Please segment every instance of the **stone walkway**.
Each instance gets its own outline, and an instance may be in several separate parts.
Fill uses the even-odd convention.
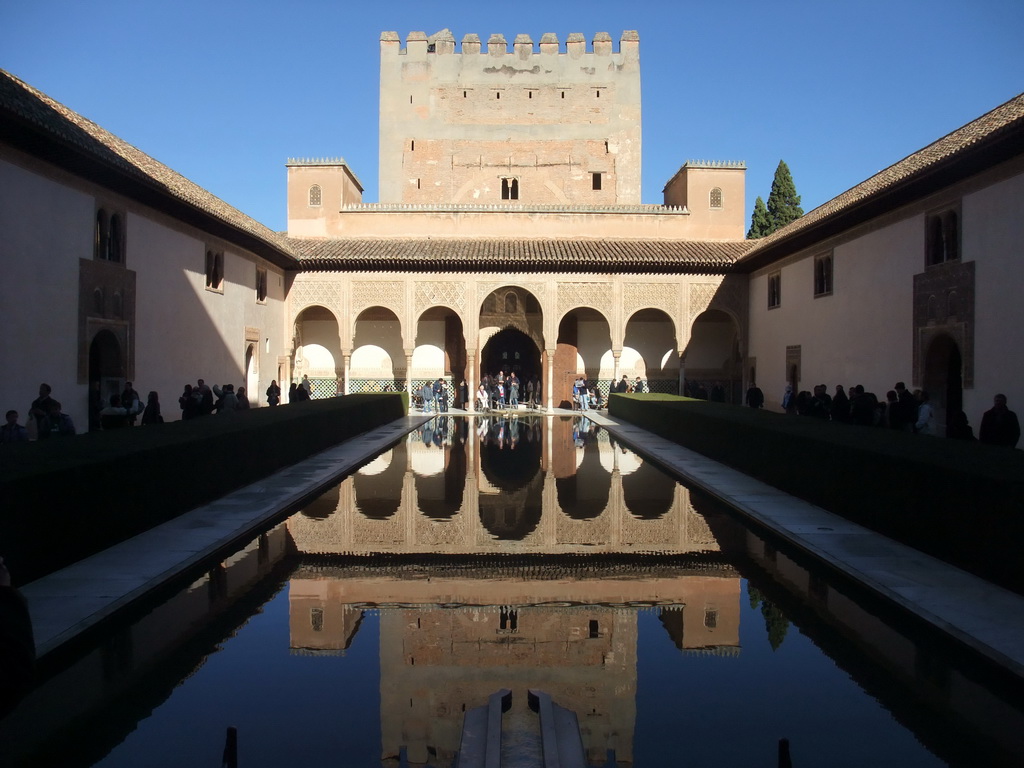
[[[729,504],[776,534],[966,644],[1019,677],[1024,677],[1024,598],[850,522],[627,423],[619,423],[602,412],[589,411],[586,415],[620,439],[643,448],[642,453],[693,485]],[[413,414],[324,452],[141,535],[23,587],[33,618],[38,654],[40,658],[186,570],[253,537],[275,516],[335,483],[338,478],[429,419],[420,413]],[[570,415],[570,411],[556,410],[554,415]]]

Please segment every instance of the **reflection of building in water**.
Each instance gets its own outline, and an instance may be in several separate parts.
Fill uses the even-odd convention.
[[[289,530],[300,552],[337,554],[408,553],[424,552],[454,554],[503,553],[678,553],[720,550],[703,517],[692,505],[690,491],[641,458],[609,440],[606,433],[588,437],[578,446],[573,436],[579,421],[552,420],[543,431],[532,418],[515,419],[519,439],[514,449],[489,439],[477,440],[475,427],[463,432],[454,426],[441,446],[413,435],[341,482],[288,521]],[[510,430],[513,420],[505,419],[505,427]],[[487,431],[493,436],[495,423]]]
[[[526,690],[538,687],[577,712],[590,764],[605,764],[608,750],[614,750],[617,766],[631,763],[635,713],[638,610],[647,605],[659,610],[670,641],[684,650],[732,654],[739,650],[740,578],[730,567],[705,563],[696,555],[691,568],[624,566],[601,571],[556,566],[549,568],[481,567],[471,574],[447,575],[443,569],[432,569],[429,580],[413,569],[396,568],[390,573],[367,567],[305,566],[298,570],[289,587],[293,649],[333,652],[350,644],[364,608],[380,606],[380,634],[382,757],[395,763],[403,746],[410,761],[448,767],[459,746],[464,712],[485,703],[493,691],[504,686],[513,689],[513,714],[526,707]]]

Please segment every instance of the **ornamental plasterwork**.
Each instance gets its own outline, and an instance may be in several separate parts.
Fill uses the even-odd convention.
[[[382,306],[392,310],[400,317],[404,315],[405,292],[404,283],[396,281],[358,281],[352,283],[351,289],[352,301],[352,311],[354,316],[368,307],[377,306]]]
[[[504,281],[490,281],[477,283],[477,298],[480,305],[492,292],[504,287],[518,287],[531,293],[543,307],[546,293],[546,288],[544,282],[526,282],[514,280],[506,280]]]
[[[659,309],[674,317],[678,311],[679,293],[678,285],[674,283],[623,283],[623,315],[627,318],[638,310],[646,308],[654,308]]]
[[[715,297],[719,287],[717,283],[697,283],[689,285],[689,326],[701,314],[709,309]]]
[[[603,313],[607,312],[612,307],[612,285],[607,282],[595,282],[579,283],[559,282],[557,288],[557,316],[561,317],[570,310],[582,306],[587,306],[597,309]]]
[[[296,281],[289,295],[293,316],[312,305],[321,305],[340,315],[342,302],[340,285],[334,281]]]
[[[433,306],[446,306],[455,309],[461,314],[465,314],[466,304],[466,286],[465,282],[445,281],[416,281],[414,290],[415,312],[418,315]]]

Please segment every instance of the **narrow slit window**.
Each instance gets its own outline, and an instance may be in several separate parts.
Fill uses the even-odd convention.
[[[600,191],[602,188],[602,174],[599,172],[592,172],[592,189],[595,191]]]

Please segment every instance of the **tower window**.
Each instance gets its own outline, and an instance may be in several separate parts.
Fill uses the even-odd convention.
[[[602,189],[602,174],[599,172],[592,172],[592,190],[598,191]]]
[[[722,190],[719,188],[713,188],[710,192],[709,198],[710,208],[719,209],[723,207],[723,199]]]
[[[502,200],[519,200],[519,190],[518,179],[514,177],[502,177]]]
[[[318,185],[314,185],[309,188],[309,193],[308,198],[310,207],[320,207],[322,204],[322,188]]]

